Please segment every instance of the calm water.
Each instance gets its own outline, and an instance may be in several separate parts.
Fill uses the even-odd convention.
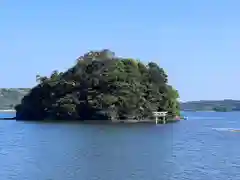
[[[215,128],[240,128],[240,113],[224,113],[201,112],[197,113],[185,113],[189,120],[174,124],[166,125],[91,125],[69,124],[29,123],[10,121],[0,121],[0,174],[1,180],[114,180],[220,180],[236,180],[240,179],[240,133],[218,130]]]

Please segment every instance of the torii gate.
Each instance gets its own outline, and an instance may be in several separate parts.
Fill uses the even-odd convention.
[[[163,122],[164,125],[166,122],[165,116],[166,117],[168,112],[153,112],[153,114],[155,118],[156,124],[158,124],[158,119],[159,117],[162,118]]]

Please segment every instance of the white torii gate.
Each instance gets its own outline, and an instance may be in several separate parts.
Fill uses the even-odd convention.
[[[163,124],[167,123],[166,122],[165,116],[166,117],[168,112],[153,112],[153,116],[155,117],[156,124],[158,124],[158,119],[159,117],[163,118],[162,121],[163,119]]]

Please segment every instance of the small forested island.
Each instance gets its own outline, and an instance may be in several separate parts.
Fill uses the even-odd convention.
[[[236,111],[240,111],[240,100],[224,99],[226,100],[204,100],[196,101],[182,102],[180,106],[181,110],[184,111],[210,111],[223,112]]]
[[[179,95],[177,91],[172,86],[168,84],[168,77],[163,68],[159,67],[156,63],[151,62],[146,65],[139,61],[129,58],[118,57],[109,50],[105,49],[100,51],[91,51],[78,58],[76,64],[65,72],[53,71],[50,77],[41,76],[37,75],[38,84],[30,90],[28,94],[23,97],[21,103],[15,106],[16,114],[16,119],[23,120],[102,120],[125,119],[135,119],[139,120],[151,117],[154,111],[167,111],[170,116],[179,115],[180,106],[178,101]]]

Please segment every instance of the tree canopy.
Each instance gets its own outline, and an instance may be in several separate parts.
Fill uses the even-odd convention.
[[[163,68],[159,67],[156,63],[151,62],[146,65],[137,60],[129,58],[122,58],[118,57],[111,51],[106,49],[101,51],[91,51],[78,58],[76,64],[65,72],[53,71],[50,77],[36,75],[38,84],[29,91],[29,92],[15,108],[17,113],[16,118],[24,120],[43,120],[47,119],[62,120],[90,120],[113,119],[126,119],[130,118],[139,119],[147,118],[151,116],[153,111],[168,111],[169,114],[174,115],[179,114],[178,92],[172,86],[168,84],[168,77]]]

